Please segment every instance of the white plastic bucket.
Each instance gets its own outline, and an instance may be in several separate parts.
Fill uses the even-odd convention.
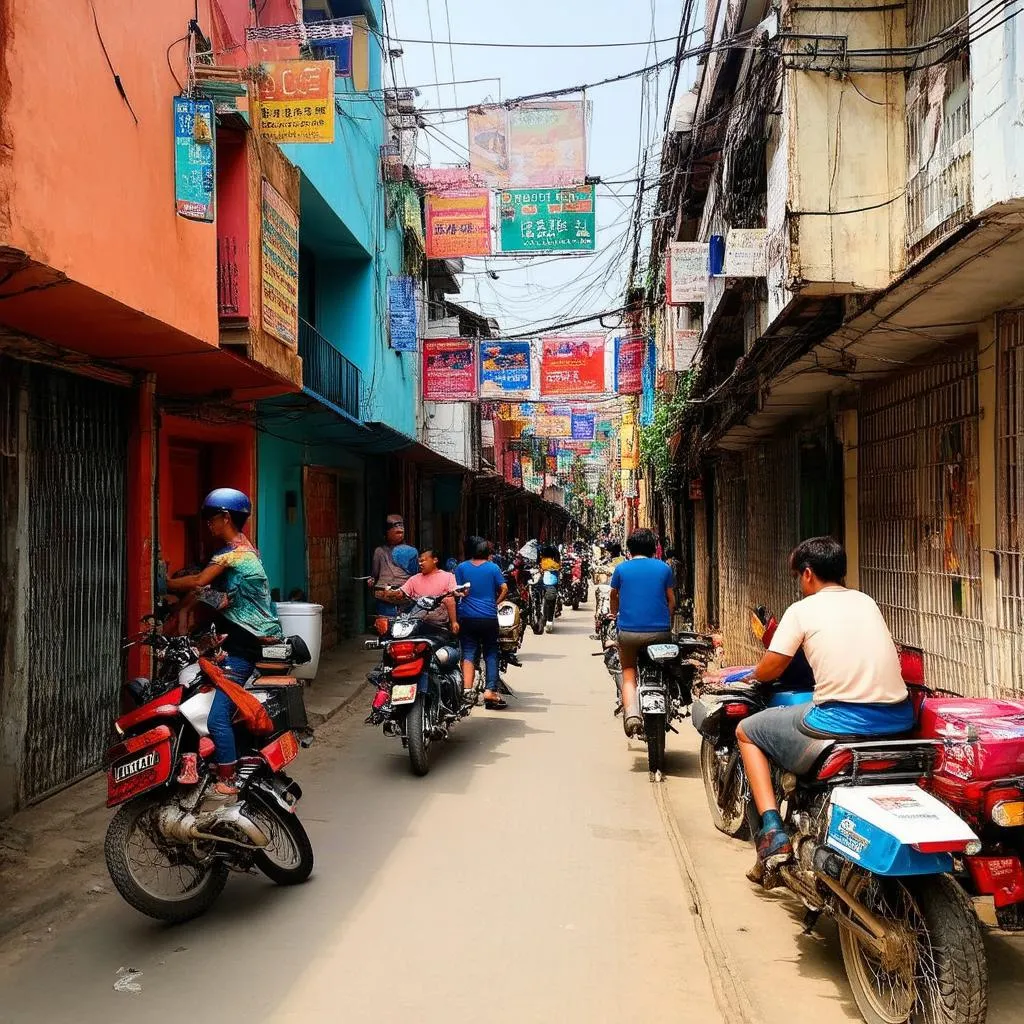
[[[277,611],[285,636],[297,635],[301,636],[309,648],[311,659],[309,663],[294,668],[294,675],[298,678],[313,680],[317,673],[321,648],[322,620],[323,606],[309,602],[277,602]]]

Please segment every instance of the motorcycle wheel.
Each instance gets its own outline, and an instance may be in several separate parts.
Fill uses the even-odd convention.
[[[573,611],[578,611],[581,603],[580,598],[578,594],[574,594],[571,604]]]
[[[312,872],[314,864],[314,855],[311,843],[302,823],[295,814],[285,811],[271,802],[249,796],[246,802],[246,812],[270,838],[269,846],[255,853],[254,862],[261,872],[277,885],[296,885],[306,881]]]
[[[746,815],[746,802],[743,796],[741,781],[742,773],[737,765],[730,788],[732,792],[726,795],[724,810],[719,803],[721,795],[720,763],[714,744],[708,738],[702,738],[700,753],[700,766],[707,800],[713,823],[718,830],[731,837],[745,840],[750,838]]]
[[[553,601],[546,601],[545,603],[543,615],[545,622],[553,622],[557,614],[557,604]]]
[[[951,877],[942,875],[899,880],[878,878],[858,873],[848,890],[877,915],[909,935],[906,960],[887,971],[878,956],[858,933],[844,924],[844,912],[839,915],[840,940],[844,964],[857,1006],[867,1024],[901,1024],[912,1019],[945,1024],[983,1024],[987,1011],[987,967],[980,926],[966,894]]]
[[[419,693],[409,710],[405,722],[409,756],[412,770],[415,775],[421,777],[426,775],[430,768],[430,749],[433,741],[430,733],[433,723],[427,708],[427,694]]]
[[[214,903],[226,886],[229,870],[222,860],[214,860],[207,864],[195,863],[187,846],[166,842],[158,831],[155,818],[162,801],[141,799],[122,805],[111,821],[106,832],[104,849],[106,865],[112,881],[120,894],[130,906],[149,917],[170,923],[180,923],[200,916]]]
[[[666,732],[666,716],[662,714],[644,714],[644,728],[647,745],[649,772],[653,775],[657,773],[664,774],[665,762]]]
[[[538,605],[534,605],[531,609],[530,627],[535,635],[541,635],[544,631],[544,622],[543,613]]]

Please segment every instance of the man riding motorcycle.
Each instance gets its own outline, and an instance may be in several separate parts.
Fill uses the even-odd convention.
[[[844,587],[848,557],[840,542],[829,537],[816,537],[804,541],[790,554],[790,571],[799,581],[804,598],[790,606],[782,617],[767,651],[749,678],[766,683],[776,681],[802,647],[815,679],[813,704],[771,708],[751,716],[738,727],[736,734],[746,775],[762,826],[757,836],[758,863],[748,877],[759,882],[765,869],[772,869],[793,858],[793,848],[779,815],[769,761],[798,775],[808,771],[821,739],[833,736],[895,736],[913,728],[914,714],[902,676],[897,650],[877,604],[865,594]]]
[[[184,594],[207,592],[204,599],[214,607],[218,631],[226,635],[222,646],[228,656],[221,666],[228,678],[241,685],[246,683],[261,656],[264,643],[283,640],[283,631],[271,598],[267,577],[258,551],[241,531],[251,514],[251,502],[245,494],[232,488],[217,488],[204,498],[200,516],[219,545],[206,567],[198,574],[174,577],[167,581],[168,591]],[[218,689],[209,713],[208,728],[216,749],[218,783],[214,792],[223,797],[233,797],[239,792],[234,783],[238,758],[232,723],[234,705],[222,690]]]

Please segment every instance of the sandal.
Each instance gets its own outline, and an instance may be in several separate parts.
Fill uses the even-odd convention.
[[[508,707],[508,703],[504,700],[499,698],[500,699],[485,699],[484,704],[485,709],[490,711],[503,710]]]

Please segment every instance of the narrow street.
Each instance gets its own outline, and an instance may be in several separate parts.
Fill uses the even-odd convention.
[[[628,752],[617,720],[611,720],[609,680],[588,639],[592,612],[583,610],[560,619],[556,635],[526,638],[522,668],[509,679],[522,698],[506,714],[475,712],[440,751],[429,777],[414,778],[399,744],[362,725],[362,710],[328,724],[296,767],[306,795],[300,809],[318,854],[314,879],[299,889],[276,889],[261,878],[236,877],[211,913],[186,927],[166,928],[142,918],[110,892],[70,926],[47,934],[18,962],[0,970],[0,1022],[10,1024],[177,1019],[186,1005],[224,1023],[334,1020],[341,1005],[350,1021],[529,1021],[720,1020],[736,999],[728,973],[709,975],[691,900],[649,783],[643,749]],[[138,994],[113,990],[121,967],[141,970]]]

